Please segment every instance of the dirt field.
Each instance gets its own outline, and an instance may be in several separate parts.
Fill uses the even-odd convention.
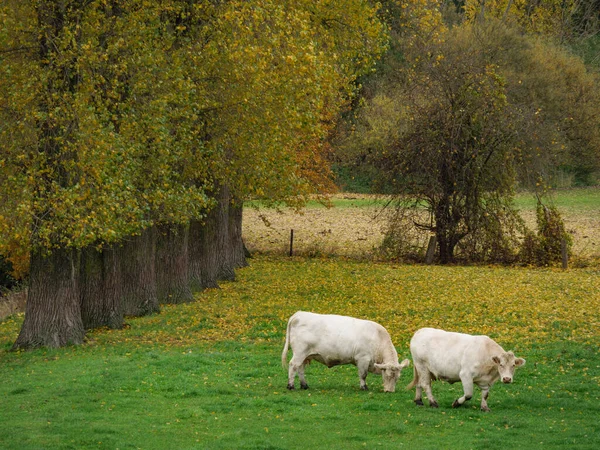
[[[243,221],[243,234],[246,245],[250,251],[285,253],[289,251],[291,230],[294,230],[293,251],[298,254],[318,255],[320,254],[359,257],[370,257],[374,248],[381,244],[385,227],[384,221],[376,217],[378,210],[374,207],[336,207],[328,208],[306,208],[300,215],[288,209],[279,212],[272,210],[257,210],[245,207]]]
[[[243,231],[245,243],[250,251],[269,252],[284,254],[289,253],[291,229],[294,230],[293,254],[312,255],[333,255],[363,258],[372,258],[374,249],[380,245],[383,239],[386,224],[383,216],[376,206],[349,206],[328,208],[320,207],[311,207],[298,214],[288,209],[277,211],[265,209],[244,208]],[[573,214],[563,213],[566,226],[574,238],[573,260],[599,262],[600,258],[600,209]],[[530,228],[535,229],[535,217],[533,212],[525,211],[522,215]]]

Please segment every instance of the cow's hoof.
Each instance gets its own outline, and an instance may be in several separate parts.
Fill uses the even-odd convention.
[[[295,390],[295,389],[294,385],[289,385],[288,383],[287,388],[289,390]]]
[[[492,410],[489,407],[485,406],[486,407],[481,407],[481,411],[485,412],[489,412]]]
[[[434,401],[435,402],[430,402],[430,407],[434,408],[438,408],[439,407],[438,403]]]
[[[457,401],[459,400],[455,400],[452,405],[452,408],[457,408],[461,406],[461,404]]]
[[[417,399],[419,400],[414,400],[414,403],[418,406],[424,406],[424,404],[422,400],[423,399]]]
[[[360,389],[364,391],[368,391],[369,390],[367,385],[363,386],[362,385]]]
[[[302,383],[304,384],[301,384],[301,389],[305,390],[309,389],[309,387],[306,383]]]

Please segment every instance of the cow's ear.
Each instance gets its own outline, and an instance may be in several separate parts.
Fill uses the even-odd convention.
[[[410,360],[406,359],[404,359],[400,364],[400,369],[403,369],[410,366]]]
[[[521,358],[516,358],[515,361],[515,365],[517,366],[521,366],[525,365],[526,361],[525,359]]]
[[[377,363],[374,365],[375,369],[382,370],[382,371],[387,369],[387,365],[385,364],[381,364]]]
[[[497,356],[493,356],[492,359],[493,362],[497,364],[500,364],[501,362],[500,358]]]

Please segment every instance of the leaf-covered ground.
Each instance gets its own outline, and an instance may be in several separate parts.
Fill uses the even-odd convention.
[[[509,348],[528,347],[534,343],[569,340],[596,345],[600,342],[600,271],[593,269],[572,270],[486,267],[452,267],[378,264],[338,259],[315,259],[260,256],[252,259],[250,267],[240,270],[236,282],[223,283],[221,288],[200,293],[198,302],[182,305],[166,305],[161,314],[130,320],[131,326],[123,330],[100,330],[89,334],[91,343],[116,343],[123,340],[145,344],[187,346],[199,342],[229,341],[248,342],[283,342],[287,318],[297,310],[342,314],[378,321],[389,330],[395,343],[406,356],[409,338],[419,327],[430,326],[470,333],[488,334]],[[19,315],[0,326],[3,342],[14,340],[21,319]]]
[[[487,267],[454,267],[377,264],[365,261],[258,256],[252,259],[250,267],[238,271],[238,280],[199,294],[197,302],[183,305],[165,305],[161,314],[130,320],[130,326],[122,330],[99,330],[89,334],[90,342],[115,343],[122,340],[147,344],[187,346],[201,341],[282,342],[287,319],[297,310],[342,314],[379,321],[389,330],[396,345],[405,349],[412,334],[420,327],[431,326],[471,333],[488,334],[507,347],[528,346],[532,343],[568,340],[592,344],[600,344],[600,272],[596,269],[575,269],[571,270]],[[0,336],[5,345],[15,340],[22,318],[19,314],[0,325]]]

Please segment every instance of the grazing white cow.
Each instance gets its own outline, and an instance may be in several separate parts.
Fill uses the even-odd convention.
[[[366,378],[369,372],[383,375],[384,392],[395,392],[395,386],[402,369],[411,363],[407,359],[399,364],[396,350],[386,329],[376,322],[337,315],[327,315],[298,311],[288,321],[285,343],[282,354],[282,365],[286,369],[288,348],[291,347],[293,354],[289,367],[288,389],[293,390],[295,377],[298,372],[302,389],[308,389],[304,374],[305,365],[314,359],[330,368],[337,365],[352,364],[358,367],[361,390],[367,390]]]
[[[504,383],[512,383],[515,368],[525,364],[525,359],[516,357],[512,352],[505,352],[501,346],[487,336],[481,335],[471,335],[446,331],[430,328],[422,328],[413,335],[410,345],[414,367],[414,379],[406,388],[411,389],[416,386],[415,404],[423,406],[422,395],[423,388],[431,406],[439,407],[431,391],[431,380],[442,380],[452,383],[460,381],[463,385],[464,395],[453,402],[452,407],[458,407],[473,397],[473,385],[476,384],[482,390],[481,411],[490,411],[487,402],[489,390],[496,381],[500,379]]]

